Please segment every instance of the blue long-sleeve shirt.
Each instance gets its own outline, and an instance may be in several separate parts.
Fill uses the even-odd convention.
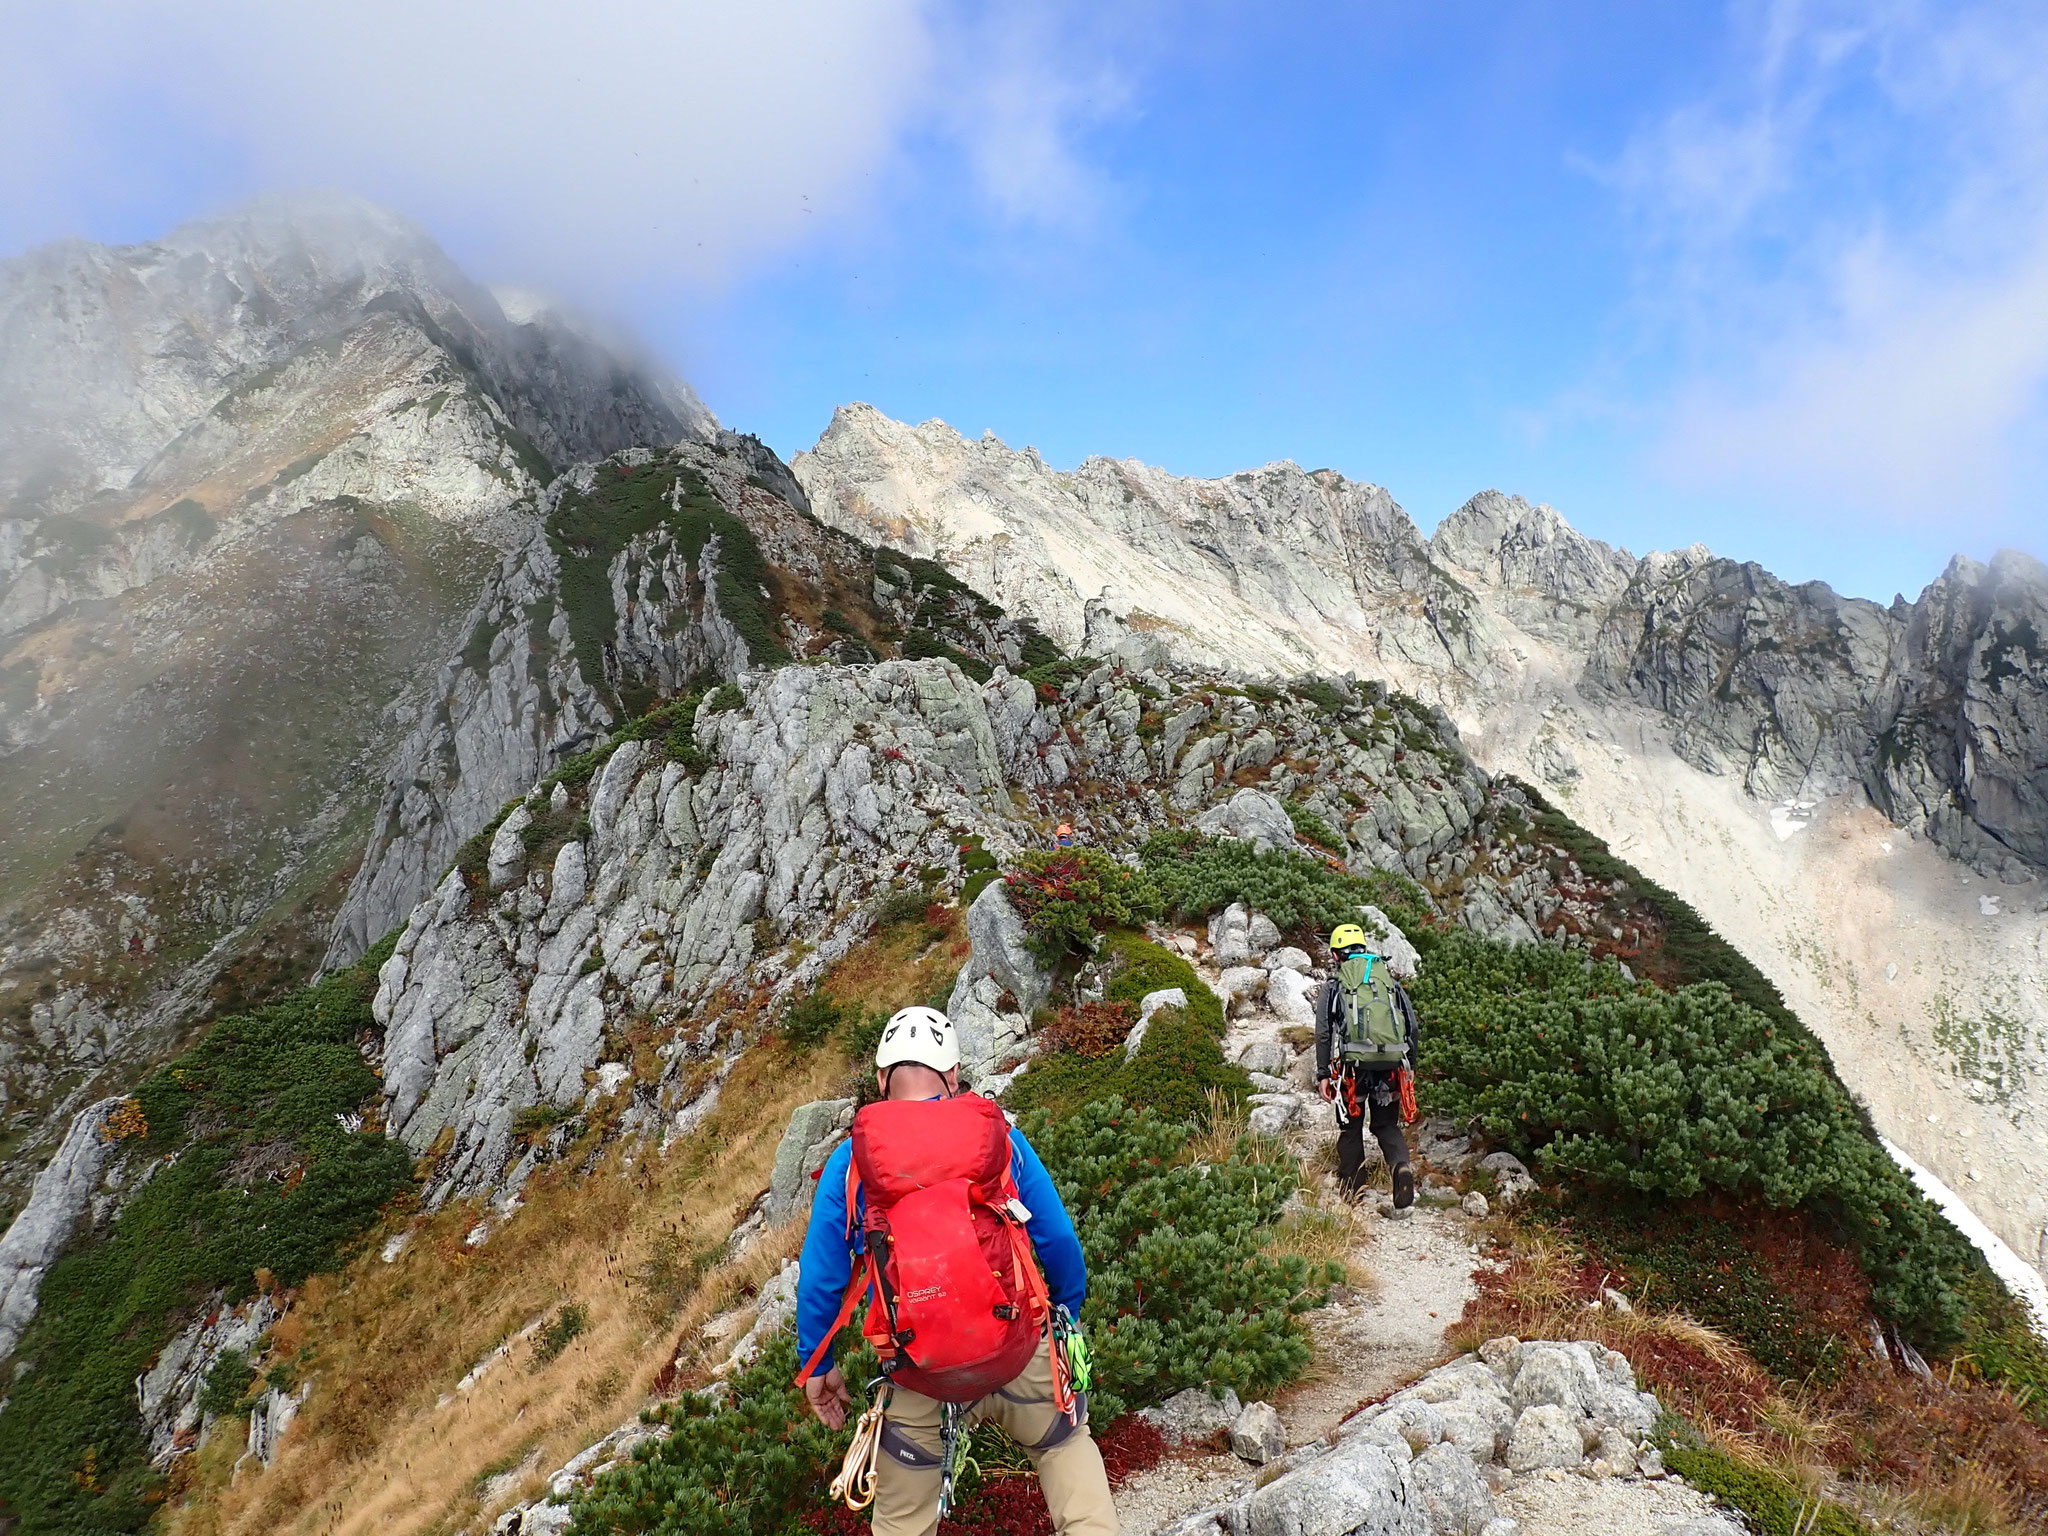
[[[836,1148],[821,1171],[800,1262],[796,1311],[799,1361],[809,1359],[835,1321],[853,1273],[853,1252],[847,1236],[846,1181],[852,1150],[850,1141]],[[1026,1224],[1052,1299],[1078,1317],[1087,1294],[1086,1264],[1073,1224],[1047,1171],[1021,1132],[1011,1129],[1012,1172],[1021,1202],[1032,1215]],[[819,1372],[831,1369],[830,1357],[820,1361]],[[857,1239],[861,1225],[857,1218],[853,1228]]]

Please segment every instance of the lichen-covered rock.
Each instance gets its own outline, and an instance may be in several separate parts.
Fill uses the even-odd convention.
[[[1577,1416],[1570,1409],[1551,1403],[1542,1403],[1523,1409],[1517,1419],[1506,1451],[1506,1464],[1513,1471],[1524,1472],[1548,1468],[1569,1468],[1578,1466],[1583,1459],[1584,1449]]]
[[[1420,1501],[1432,1536],[1479,1536],[1497,1512],[1490,1492],[1480,1477],[1471,1456],[1453,1443],[1439,1443],[1415,1455],[1406,1470],[1412,1501]]]
[[[795,1109],[777,1149],[770,1180],[766,1222],[775,1225],[803,1214],[808,1209],[817,1173],[851,1127],[858,1101],[848,1098],[809,1102]]]
[[[1412,1497],[1404,1475],[1406,1467],[1385,1448],[1356,1437],[1343,1441],[1329,1454],[1254,1491],[1245,1506],[1247,1536],[1431,1536],[1427,1513],[1420,1499]]]
[[[1296,832],[1284,806],[1272,793],[1244,787],[1221,805],[1211,807],[1197,818],[1197,828],[1212,835],[1249,842],[1260,852],[1294,847]],[[1271,940],[1277,944],[1278,934],[1274,929]]]

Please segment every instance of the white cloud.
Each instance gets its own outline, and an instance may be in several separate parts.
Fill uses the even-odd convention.
[[[1778,2],[1739,10],[1739,68],[1712,99],[1689,103],[1638,135],[1613,174],[1642,238],[1645,350],[1684,381],[1670,393],[1658,461],[1672,479],[1803,502],[1818,517],[1954,523],[1959,534],[2013,529],[2016,474],[2042,436],[2048,365],[2048,19],[2031,7]]]
[[[506,275],[588,294],[653,281],[715,282],[869,208],[904,170],[906,144],[934,131],[964,143],[985,194],[1004,214],[1021,215],[1083,189],[1089,179],[1072,140],[1092,109],[1031,7],[1004,11],[1002,26],[968,25],[934,0],[316,0],[0,0],[0,201],[11,210],[0,223],[14,239],[48,238],[95,209],[150,202],[144,174],[168,174],[220,197],[267,186],[334,185],[393,203],[440,226],[472,231]]]

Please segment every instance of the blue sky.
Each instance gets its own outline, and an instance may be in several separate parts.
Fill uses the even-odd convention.
[[[2048,518],[2037,507],[2048,451],[2048,21],[2025,8],[1907,3],[1441,3],[940,6],[903,0],[766,0],[744,7],[595,0],[570,18],[538,0],[474,10],[445,0],[311,0],[302,7],[111,0],[90,11],[0,0],[0,24],[27,42],[0,76],[0,249],[71,233],[133,240],[267,186],[342,185],[414,215],[482,278],[540,286],[632,330],[692,380],[723,419],[794,455],[847,399],[1036,447],[1058,466],[1101,452],[1207,476],[1283,457],[1385,484],[1425,528],[1481,487],[1514,490],[1635,551],[1692,543],[1874,598],[1916,594],[1956,550],[1981,559],[2003,543],[2048,557]]]

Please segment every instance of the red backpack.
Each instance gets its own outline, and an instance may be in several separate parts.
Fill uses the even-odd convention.
[[[799,1382],[815,1368],[864,1296],[872,1296],[864,1328],[891,1382],[943,1402],[974,1402],[1014,1379],[1031,1359],[1052,1308],[1028,1233],[1012,1173],[1009,1125],[998,1105],[974,1094],[947,1099],[886,1101],[865,1106],[854,1119],[846,1198],[849,1241],[859,1195],[865,1191],[864,1266],[857,1265],[838,1317],[798,1378]]]

